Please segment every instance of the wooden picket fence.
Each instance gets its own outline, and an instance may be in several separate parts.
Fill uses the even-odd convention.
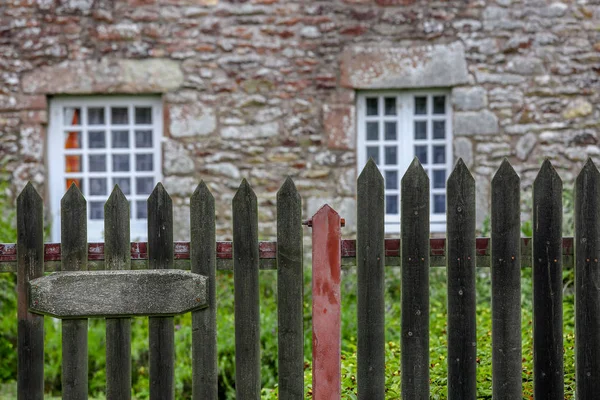
[[[429,267],[447,267],[448,313],[448,399],[476,399],[476,267],[491,266],[492,300],[492,363],[493,399],[522,399],[521,302],[521,266],[533,266],[534,297],[534,390],[536,399],[564,399],[562,295],[562,262],[575,266],[576,330],[576,397],[581,400],[598,399],[600,387],[600,172],[589,160],[575,181],[575,238],[562,238],[562,181],[548,160],[544,162],[533,186],[533,239],[520,238],[520,178],[505,159],[492,180],[491,238],[476,239],[475,204],[475,180],[460,159],[447,182],[447,238],[429,239],[429,177],[416,159],[401,180],[401,239],[384,238],[384,181],[376,165],[371,159],[359,176],[357,188],[357,240],[341,240],[341,217],[327,205],[304,223],[312,228],[313,276],[313,399],[340,399],[340,271],[342,264],[356,264],[358,277],[358,399],[385,399],[384,266],[401,265],[401,387],[403,399],[429,399]],[[174,337],[173,314],[192,311],[193,399],[217,399],[216,269],[233,268],[235,299],[236,397],[243,400],[260,398],[259,269],[277,268],[279,398],[284,399],[304,398],[302,204],[292,180],[288,178],[277,194],[277,242],[258,242],[257,198],[245,179],[233,199],[233,243],[215,241],[215,199],[202,181],[190,199],[191,242],[173,242],[172,200],[159,183],[148,199],[148,243],[129,243],[129,201],[116,186],[105,206],[105,243],[86,243],[86,201],[74,185],[62,199],[61,244],[43,244],[43,201],[30,183],[17,198],[17,245],[0,245],[0,270],[18,273],[18,399],[43,399],[43,314],[62,317],[62,386],[64,399],[87,399],[87,317],[106,317],[107,399],[129,399],[131,390],[130,317],[149,315],[150,399],[174,399]]]

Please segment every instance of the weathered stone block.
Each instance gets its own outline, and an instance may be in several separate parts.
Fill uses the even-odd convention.
[[[215,131],[217,122],[215,113],[212,107],[195,102],[196,103],[170,105],[168,108],[169,112],[170,126],[170,134],[174,137],[205,136],[210,134]]]
[[[262,138],[266,138],[276,136],[279,132],[279,122],[271,122],[266,124],[256,125],[234,126],[227,126],[221,130],[221,135],[224,139],[247,140]]]
[[[462,158],[467,167],[472,167],[473,163],[473,147],[472,142],[467,138],[463,137],[459,137],[454,139],[454,151],[455,159]]]
[[[537,142],[537,135],[533,133],[528,133],[520,138],[517,143],[516,148],[516,155],[520,160],[524,161],[528,158],[531,153]]]
[[[476,112],[458,112],[454,114],[454,133],[458,136],[463,135],[468,136],[481,134],[482,135],[489,135],[498,133],[499,129],[498,120],[495,114],[487,110]]]
[[[355,116],[355,105],[346,105],[336,104],[334,105],[324,105],[323,110],[323,125],[327,140],[328,147],[332,149],[342,149],[346,150],[355,148],[355,131],[356,127]]]
[[[22,82],[24,92],[28,93],[51,94],[78,94],[101,93],[149,93],[166,92],[177,89],[183,82],[183,74],[178,63],[172,60],[162,59],[131,60],[125,59],[113,60],[104,58],[99,61],[65,61],[61,63],[40,68],[24,74]]]
[[[563,112],[563,117],[567,119],[575,119],[575,118],[587,116],[591,114],[593,110],[592,104],[583,98],[577,98],[569,103],[567,107]]]
[[[456,111],[466,111],[479,110],[487,106],[487,93],[485,89],[481,87],[459,87],[452,90],[452,102]]]
[[[194,162],[190,156],[188,151],[183,147],[183,145],[173,140],[167,140],[163,146],[164,151],[163,170],[166,175],[171,174],[179,175],[186,174],[190,174],[194,172]]]
[[[362,89],[416,88],[423,87],[448,87],[468,83],[468,73],[463,44],[456,42],[448,45],[435,45],[419,47],[382,47],[378,44],[366,45],[354,45],[343,51],[341,58],[341,86]]]

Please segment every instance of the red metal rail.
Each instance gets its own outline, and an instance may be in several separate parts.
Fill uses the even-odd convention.
[[[16,244],[0,244],[0,263],[17,262]],[[44,256],[44,261],[61,261],[61,246],[57,243],[45,243]],[[88,243],[88,261],[104,261],[104,243]],[[276,259],[276,242],[266,242],[259,242],[259,255],[261,259]],[[146,242],[132,242],[131,247],[131,260],[144,260],[148,259]],[[445,238],[430,239],[430,255],[436,257],[445,257],[446,253]],[[341,258],[351,258],[356,256],[356,241],[351,239],[343,239],[341,243]],[[385,251],[387,257],[400,257],[400,239],[385,239]],[[175,259],[186,260],[190,258],[190,242],[175,242]],[[217,259],[232,259],[232,242],[217,242]],[[491,248],[490,238],[478,238],[476,242],[476,252],[478,256],[486,256],[490,254]],[[563,256],[570,256],[574,255],[573,238],[563,238]],[[522,247],[530,247],[531,238],[522,238]]]

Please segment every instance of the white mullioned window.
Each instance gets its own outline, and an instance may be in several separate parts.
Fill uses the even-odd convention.
[[[48,135],[48,172],[51,210],[52,214],[52,241],[60,241],[60,200],[72,183],[77,185],[87,199],[88,227],[88,241],[102,241],[104,226],[104,203],[117,183],[130,202],[131,234],[132,240],[146,239],[147,235],[147,198],[161,177],[162,106],[160,97],[98,97],[57,97],[50,100],[50,121]]]
[[[400,185],[401,179],[414,157],[418,158],[430,178],[430,219],[432,232],[443,232],[446,228],[446,180],[451,170],[453,161],[452,144],[451,110],[448,91],[431,91],[393,92],[389,91],[377,92],[362,92],[358,94],[357,120],[358,124],[357,149],[358,170],[361,171],[370,157],[376,162],[385,180],[385,214],[386,232],[400,232]]]

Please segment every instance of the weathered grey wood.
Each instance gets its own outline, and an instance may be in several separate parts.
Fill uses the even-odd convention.
[[[87,319],[70,319],[62,321],[62,394],[63,400],[76,400],[87,399],[88,393],[88,386],[87,331],[88,323]],[[86,201],[76,185],[73,183],[61,201],[61,235],[62,257],[61,267],[62,271],[87,271],[87,210]]]
[[[29,295],[27,288],[29,280],[42,276],[44,272],[43,223],[43,201],[31,183],[29,182],[17,198],[17,270],[18,328],[17,351],[18,359],[17,382],[17,399],[22,400],[42,400],[44,393],[44,320],[42,316],[31,313],[28,309]]]
[[[416,157],[401,180],[401,241],[402,275],[401,310],[401,357],[402,379],[401,387],[403,399],[411,400],[416,399],[429,400],[429,259],[430,201],[429,178]]]
[[[562,266],[562,181],[548,159],[543,164],[533,184],[533,301],[534,313],[533,317],[534,345],[534,395],[535,399],[564,400],[563,343]]]
[[[522,389],[521,310],[520,299],[521,293],[520,248],[520,179],[506,158],[492,179],[492,214],[491,219],[492,263],[491,267],[492,289],[492,395],[495,400],[513,400],[522,398]]]
[[[244,178],[233,200],[233,238],[235,323],[236,396],[239,399],[256,400],[260,399],[261,384],[260,363],[260,331],[258,262],[259,258],[258,239],[258,222],[257,199],[255,194]]]
[[[30,311],[37,313],[62,318],[112,317],[135,316],[171,316],[207,307],[206,284],[206,277],[187,271],[171,269],[169,270],[152,270],[130,271],[121,270],[74,272],[59,272],[35,279],[30,281]]]
[[[575,252],[576,256],[575,283],[575,300],[576,364],[576,395],[578,400],[588,400],[597,399],[600,392],[600,253],[600,174],[592,161],[589,159],[575,181]]]
[[[173,317],[150,317],[149,322],[150,400],[174,400],[174,328]],[[148,199],[148,247],[149,269],[169,269],[173,267],[174,254],[173,247],[173,219],[172,200],[162,185],[158,183]]]
[[[110,399],[127,400],[131,399],[131,320],[127,318],[106,318],[106,396]],[[129,203],[117,184],[104,206],[105,264],[107,270],[131,270],[130,243],[130,216]]]
[[[207,295],[208,309],[192,313],[192,396],[194,400],[217,400],[218,396],[217,332],[216,321],[217,312],[216,291],[216,246],[215,223],[215,205],[214,198],[203,180],[196,189],[191,198],[190,207],[191,240],[190,247],[191,271],[207,277]]]
[[[385,284],[384,263],[385,259],[384,238],[385,211],[384,206],[384,179],[374,161],[370,158],[357,180],[357,236],[356,253],[358,288],[357,316],[358,320],[357,374],[358,398],[366,400],[385,399],[385,304],[384,300]]]
[[[292,179],[288,177],[277,193],[277,235],[278,297],[277,301],[278,313],[278,368],[279,398],[283,400],[304,399],[304,359],[303,344],[304,340],[303,321],[303,253],[302,204],[301,199]]]
[[[462,159],[459,159],[447,182],[447,279],[448,327],[447,331],[448,341],[448,400],[463,400],[476,399],[477,392],[476,383],[476,329],[475,242],[475,181]]]

